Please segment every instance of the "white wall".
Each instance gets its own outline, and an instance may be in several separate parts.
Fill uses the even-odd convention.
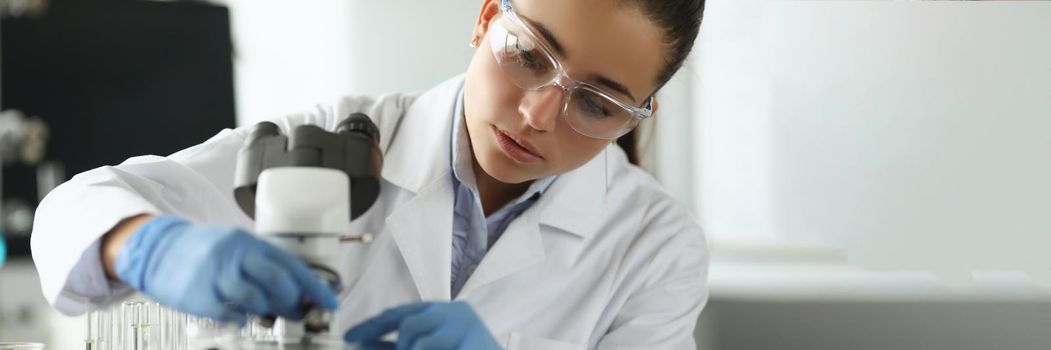
[[[352,92],[375,94],[396,91],[411,91],[424,90],[465,71],[474,51],[467,45],[470,41],[474,24],[482,4],[480,0],[431,1],[423,0],[387,0],[383,1],[350,1],[349,16],[352,57],[350,68],[350,86]]]
[[[692,130],[694,136],[692,156],[696,165],[694,195],[699,218],[711,238],[725,240],[769,241],[776,240],[769,226],[768,184],[765,180],[769,171],[766,131],[767,117],[767,68],[762,53],[759,28],[762,22],[766,0],[716,0],[707,2],[702,30],[695,52],[694,69],[699,72],[699,79],[694,82],[694,117],[697,122]]]
[[[1051,246],[1051,119],[1051,39],[1051,2],[798,3],[776,2],[771,5],[767,27],[771,71],[769,129],[771,227],[775,235],[826,243],[845,248],[851,259],[867,266],[934,270],[948,273],[981,269],[1051,272],[1051,263],[1044,248]]]
[[[235,91],[238,123],[242,125],[307,109],[315,104],[350,91],[352,51],[349,15],[352,2],[343,0],[305,0],[299,1],[263,0],[227,0],[218,2],[225,3],[230,9],[235,52]]]
[[[736,16],[710,16],[705,24],[710,35],[702,45],[699,90],[699,211],[711,236],[723,241],[784,241],[822,244],[844,250],[850,260],[865,266],[930,270],[946,274],[968,274],[972,269],[1021,270],[1046,277],[1051,265],[1041,248],[1051,246],[1051,136],[1051,52],[1051,2],[712,1],[709,10],[736,12]]]
[[[473,22],[481,5],[481,1],[430,1],[412,0],[376,1],[316,0],[293,1],[270,0],[225,0],[220,2],[230,6],[236,54],[235,65],[238,120],[241,125],[308,109],[317,103],[326,103],[339,96],[350,94],[377,94],[385,92],[422,90],[465,71],[471,52],[468,46]]]

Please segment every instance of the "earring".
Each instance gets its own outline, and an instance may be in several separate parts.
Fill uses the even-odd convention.
[[[469,44],[469,47],[473,48],[477,48],[479,43],[479,38],[477,37],[473,37]]]

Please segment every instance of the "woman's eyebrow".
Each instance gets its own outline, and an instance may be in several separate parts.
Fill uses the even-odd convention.
[[[556,38],[544,25],[521,14],[517,14],[517,16],[534,28],[552,47],[563,59],[569,58],[564,48]],[[588,78],[599,84],[604,85],[608,88],[618,93],[625,95],[630,98],[630,101],[636,101],[636,99],[625,86],[600,74],[593,74]]]
[[[537,30],[541,36],[545,39],[560,56],[564,57],[568,57],[568,55],[564,49],[564,48],[551,32],[542,24],[527,17],[521,14],[517,14],[519,18],[526,22]]]
[[[597,74],[593,74],[590,78],[599,84],[604,85],[610,89],[614,91],[627,96],[630,102],[638,101],[630,92],[626,87],[602,75]]]

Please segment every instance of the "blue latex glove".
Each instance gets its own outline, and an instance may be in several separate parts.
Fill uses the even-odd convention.
[[[422,302],[395,307],[347,331],[344,337],[345,341],[361,344],[364,349],[396,349],[400,350],[419,349],[427,350],[452,349],[502,349],[475,312],[468,304],[461,302]],[[383,342],[381,338],[392,331],[398,331],[397,343]]]
[[[337,308],[338,302],[334,294],[303,261],[237,228],[195,225],[177,218],[160,216],[150,220],[129,238],[115,262],[115,273],[127,284],[139,290],[156,301],[183,312],[219,320],[236,322],[242,325],[246,323],[246,314],[265,315],[271,314],[297,320],[303,317],[302,300],[307,299],[320,306],[329,309]]]

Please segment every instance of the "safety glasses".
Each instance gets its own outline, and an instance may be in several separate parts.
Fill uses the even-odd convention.
[[[652,116],[653,97],[649,97],[642,108],[634,106],[596,86],[569,77],[564,67],[552,52],[534,33],[530,28],[514,11],[509,0],[502,0],[501,8],[502,16],[491,25],[488,38],[494,57],[510,81],[522,89],[529,91],[537,91],[553,85],[559,87],[564,91],[562,115],[573,129],[583,135],[594,138],[611,140],[627,134],[643,120]]]

